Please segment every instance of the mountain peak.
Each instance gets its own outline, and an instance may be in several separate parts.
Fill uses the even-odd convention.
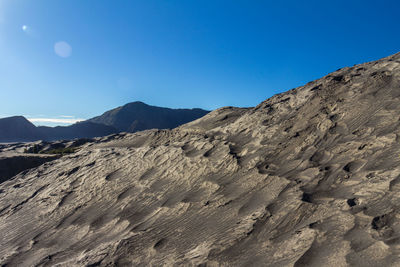
[[[10,116],[12,117],[0,118],[0,120],[16,121],[21,122],[31,123],[30,121],[23,116]]]
[[[153,106],[147,104],[140,101],[136,101],[106,112],[102,115],[88,120],[90,121],[107,125],[114,127],[120,131],[133,132],[155,128],[159,129],[174,128],[185,123],[192,121],[206,115],[209,111],[198,109],[175,109]]]
[[[121,107],[130,106],[151,106],[143,102],[139,101],[133,101],[135,102],[131,102],[124,105]]]
[[[34,124],[27,119],[23,116],[14,116],[10,117],[2,118],[0,120],[0,124],[4,126],[8,124],[12,124],[16,126],[18,125],[20,127],[24,126],[25,127],[35,127]]]

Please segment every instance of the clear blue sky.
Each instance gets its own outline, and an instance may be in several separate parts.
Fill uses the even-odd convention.
[[[254,106],[274,94],[296,87],[323,76],[339,68],[377,59],[400,51],[400,1],[341,1],[277,1],[161,0],[157,1],[151,0],[0,0],[0,117],[15,115],[25,115],[31,118],[90,118],[112,108],[134,101],[141,101],[157,106],[213,109],[223,106]],[[60,46],[56,54],[55,44],[61,42]]]

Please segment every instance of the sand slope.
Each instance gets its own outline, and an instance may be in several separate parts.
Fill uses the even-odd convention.
[[[212,112],[200,119],[172,130],[151,130],[131,134],[110,136],[98,142],[85,144],[79,152],[44,164],[0,185],[0,262],[9,266],[85,266],[190,265],[231,266],[400,266],[400,53],[381,60],[339,70],[321,79],[269,99],[254,108],[244,109],[227,107]]]

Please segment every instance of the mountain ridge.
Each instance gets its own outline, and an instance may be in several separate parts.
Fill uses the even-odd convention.
[[[153,106],[144,103],[139,101],[135,101],[108,111],[99,116],[89,119],[89,121],[111,126],[122,132],[134,132],[147,129],[156,128],[161,129],[170,128],[174,128],[180,125],[201,117],[210,112],[198,108],[188,109],[175,109]]]
[[[174,109],[152,106],[139,101],[129,103],[106,112],[99,116],[67,126],[58,126],[54,127],[40,126],[35,126],[23,116],[16,116],[5,118],[0,118],[0,142],[25,142],[41,140],[51,141],[64,139],[89,138],[105,136],[111,134],[121,132],[134,132],[154,128],[174,128],[182,124],[199,118],[209,112],[198,108],[190,109]],[[119,114],[120,110],[123,113]]]

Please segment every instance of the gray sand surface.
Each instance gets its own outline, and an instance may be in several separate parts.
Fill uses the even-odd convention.
[[[79,151],[21,173],[0,185],[0,262],[9,266],[138,266],[184,265],[195,266],[202,264],[209,266],[400,266],[400,53],[377,61],[344,68],[316,81],[270,98],[253,108],[244,109],[229,107],[218,109],[195,121],[172,130],[149,130],[132,134],[114,135],[84,144]]]

